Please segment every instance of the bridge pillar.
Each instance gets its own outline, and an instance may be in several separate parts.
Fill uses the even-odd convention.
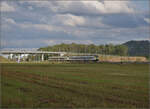
[[[13,54],[11,54],[9,55],[11,60],[13,59]]]
[[[44,54],[42,54],[42,61],[44,61]]]
[[[17,60],[19,64],[21,58],[21,54],[18,54],[18,60]]]
[[[64,53],[60,53],[60,56],[64,56]]]

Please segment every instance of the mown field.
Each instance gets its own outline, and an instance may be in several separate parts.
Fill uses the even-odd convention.
[[[55,108],[59,107],[64,108],[123,108],[149,108],[149,73],[148,64],[116,64],[100,63],[98,64],[1,64],[1,98],[2,108],[22,108],[20,107],[29,108],[50,108],[48,107]]]

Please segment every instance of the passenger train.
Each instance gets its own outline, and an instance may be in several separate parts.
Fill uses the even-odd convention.
[[[73,56],[59,57],[49,57],[49,59],[47,60],[52,61],[98,61],[98,56],[94,55],[95,56]]]

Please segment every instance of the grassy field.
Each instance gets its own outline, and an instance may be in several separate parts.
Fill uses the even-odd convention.
[[[102,63],[100,64],[2,64],[1,67],[2,70],[1,75],[1,88],[2,108],[22,108],[20,107],[29,108],[35,108],[39,107],[46,108],[50,107],[55,108],[59,107],[66,108],[81,108],[79,107],[87,108],[91,108],[89,107],[96,108],[149,108],[149,73],[148,64],[114,64]]]
[[[11,61],[1,56],[0,57],[0,63],[7,63],[11,62]]]

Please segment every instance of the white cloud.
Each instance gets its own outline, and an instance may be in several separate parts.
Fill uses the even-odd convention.
[[[129,7],[129,2],[127,1],[79,1],[77,2],[72,2],[67,4],[68,6],[62,8],[62,7],[60,4],[58,7],[58,11],[63,12],[63,11],[76,13],[89,14],[105,14],[120,13],[132,13],[133,11],[133,9]],[[68,1],[64,2],[65,3]]]
[[[15,23],[14,19],[9,18],[5,18],[5,22],[9,24],[16,24],[16,21]]]
[[[134,12],[133,8],[130,8],[129,5],[129,1],[104,1],[103,5],[102,5],[104,10],[102,10],[102,14],[103,13],[133,13]],[[100,10],[102,9],[99,9],[100,8],[100,4],[98,7],[98,9]]]
[[[134,26],[134,28],[129,28],[123,25],[132,25],[132,21],[136,25],[141,19],[147,21],[145,22],[150,22],[150,19],[147,18],[143,19],[143,17],[139,18],[138,13],[134,13],[134,10],[129,1],[106,1],[101,1],[20,1],[21,5],[13,1],[13,5],[16,9],[15,13],[11,14],[5,14],[7,18],[3,18],[2,23],[6,24],[4,29],[3,36],[7,36],[7,40],[15,40],[9,45],[7,42],[7,46],[15,45],[16,40],[20,40],[17,46],[27,46],[29,47],[34,45],[38,47],[40,46],[51,45],[62,43],[73,43],[71,42],[89,44],[94,43],[96,44],[112,42],[116,43],[119,41],[131,40],[137,38],[147,38],[149,34],[148,28],[144,28],[140,23],[140,26]],[[129,14],[120,14],[122,13],[131,13]],[[21,38],[26,39],[28,40],[21,40]],[[11,32],[8,32],[10,28]],[[35,41],[36,38],[39,41]],[[132,20],[129,22],[130,18]],[[113,25],[117,25],[116,27]],[[133,18],[138,18],[136,19]]]
[[[64,29],[68,27],[69,28],[71,27],[75,29],[75,26],[79,31],[79,29],[84,28],[95,28],[93,29],[100,28],[108,28],[109,26],[105,24],[104,25],[101,17],[92,17],[82,16],[78,16],[71,14],[57,14],[55,15],[51,18],[48,19],[48,18],[43,19],[45,22],[46,23],[59,26],[60,28],[63,27]],[[52,20],[49,20],[50,19]]]
[[[37,39],[14,39],[12,40],[3,40],[1,45],[2,45],[3,48],[7,47],[5,48],[32,48],[30,47],[34,48],[32,50],[38,49],[36,48],[35,47],[39,45],[43,46],[47,46],[43,44],[45,44],[44,41],[45,40]]]
[[[3,12],[14,12],[15,11],[15,7],[14,7],[10,5],[6,2],[1,2],[1,4],[0,11]]]
[[[54,12],[59,13],[68,13],[89,14],[103,14],[120,13],[133,13],[134,11],[134,9],[129,6],[129,1],[50,1],[52,2],[46,1],[27,1],[28,3],[37,7],[42,7],[47,8]]]
[[[64,25],[71,26],[84,25],[85,21],[86,20],[82,17],[80,16],[70,15],[72,14],[68,14],[64,15],[57,15],[53,17],[54,23],[60,23]]]
[[[63,9],[63,7],[62,9],[60,5],[60,9],[58,6],[58,10],[61,12],[65,11],[68,12],[76,13],[87,14],[106,14],[121,13],[133,13],[134,11],[133,9],[129,7],[129,1],[80,1],[76,2],[73,2],[69,4],[68,5],[67,7]]]
[[[9,25],[14,25],[19,27],[24,28],[36,29],[41,30],[52,31],[53,30],[53,26],[52,26],[48,24],[33,24],[29,22],[25,22],[21,23],[15,22],[15,20],[11,18],[6,18],[1,20],[5,21],[2,23],[2,27],[8,27],[6,28],[10,27],[8,28],[12,27]]]
[[[144,18],[145,21],[150,24],[150,18]]]
[[[12,26],[17,24],[16,23],[12,18],[1,18],[2,24],[1,22],[1,26],[2,30],[7,30],[7,31],[11,30]]]
[[[65,21],[63,22],[67,25],[73,26],[78,25],[82,25],[86,22],[85,21],[83,17],[75,16],[68,14],[67,13],[67,17]]]
[[[33,10],[33,7],[31,6],[28,7],[29,10]]]

